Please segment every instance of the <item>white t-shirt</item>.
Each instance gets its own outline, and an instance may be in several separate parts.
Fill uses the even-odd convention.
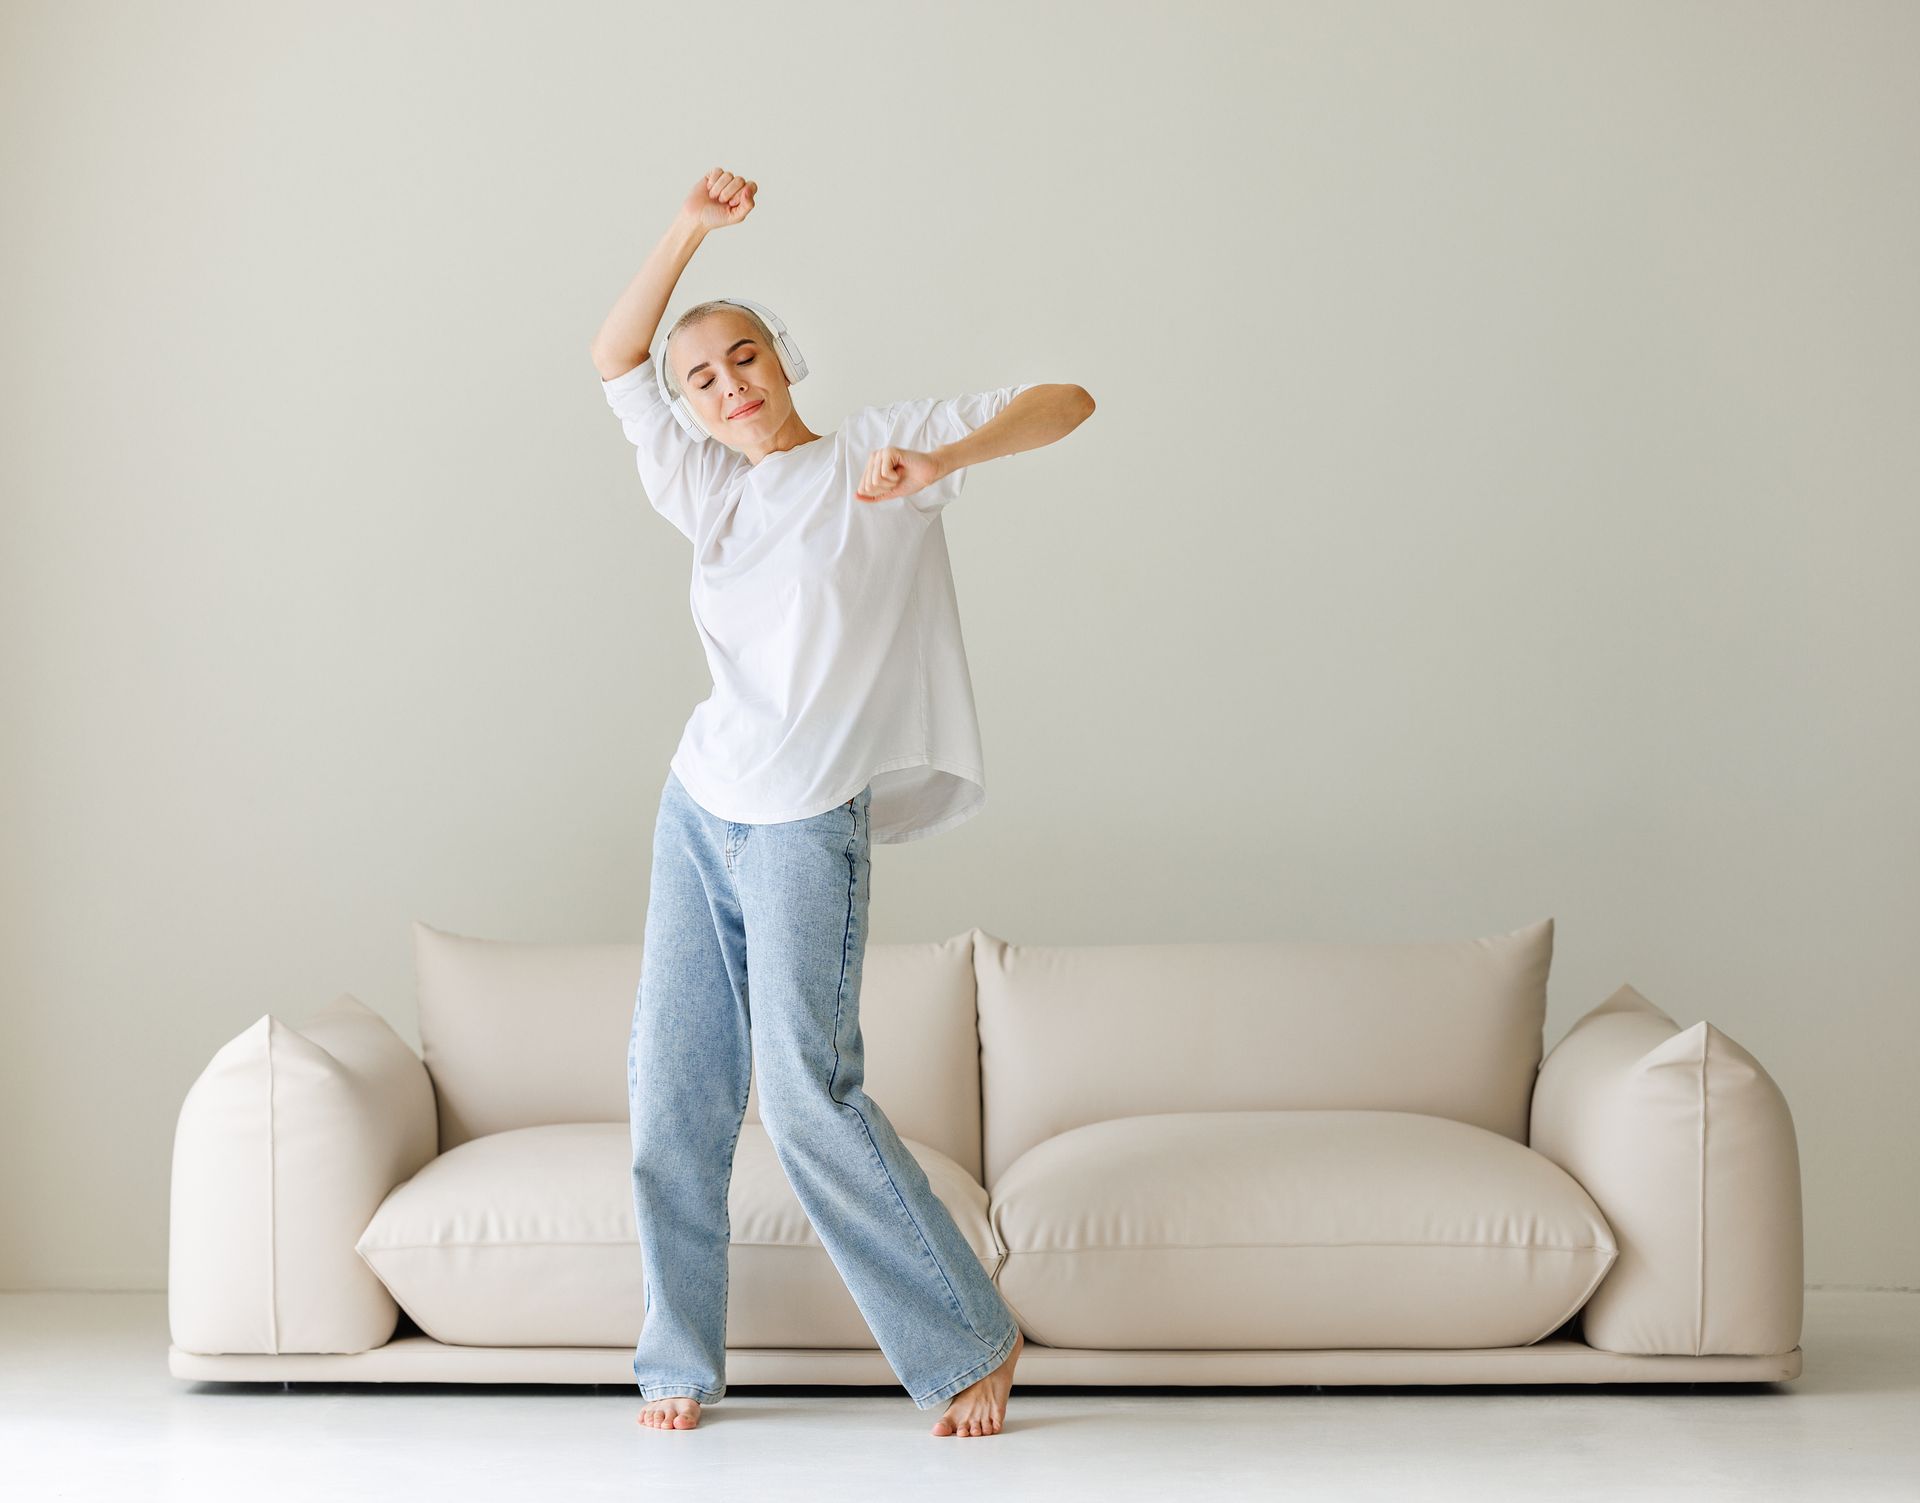
[[[962,488],[964,468],[911,496],[866,503],[853,495],[872,450],[889,445],[924,451],[958,440],[1001,411],[1026,384],[944,399],[919,399],[859,409],[830,434],[754,463],[715,438],[693,439],[661,400],[652,357],[602,387],[634,450],[648,501],[694,543],[690,604],[714,685],[692,713],[669,764],[695,801],[718,818],[741,823],[774,823],[812,817],[850,799],[871,781],[870,840],[895,844],[940,833],[979,813],[986,800],[979,730],[941,513]]]

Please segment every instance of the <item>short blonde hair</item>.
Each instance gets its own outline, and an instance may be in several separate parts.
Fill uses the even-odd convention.
[[[771,332],[760,317],[751,309],[726,299],[715,299],[696,304],[682,313],[669,330],[666,341],[662,347],[662,360],[666,367],[667,386],[670,395],[677,398],[683,394],[678,375],[667,356],[674,335],[701,319],[723,312],[737,313],[747,319],[758,332],[757,337],[772,358],[779,360],[778,347]]]

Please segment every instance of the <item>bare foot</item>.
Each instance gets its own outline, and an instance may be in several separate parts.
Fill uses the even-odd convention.
[[[930,1431],[937,1436],[955,1435],[968,1436],[995,1434],[1002,1429],[1005,1409],[1012,1384],[1015,1365],[1024,1347],[1024,1337],[1016,1331],[1016,1340],[1006,1360],[992,1373],[953,1395],[946,1410]]]
[[[647,1402],[637,1417],[637,1422],[644,1426],[660,1429],[682,1429],[695,1427],[698,1423],[701,1407],[699,1401],[690,1397],[670,1396]]]

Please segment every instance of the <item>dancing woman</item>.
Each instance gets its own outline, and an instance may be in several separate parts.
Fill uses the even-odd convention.
[[[634,1207],[644,1266],[646,1315],[633,1362],[648,1427],[689,1429],[725,1389],[729,1177],[752,1078],[758,1078],[763,1126],[793,1190],[888,1360],[918,1408],[945,1406],[933,1435],[998,1433],[1023,1340],[1014,1317],[880,1106],[865,1092],[859,1005],[873,843],[917,840],[957,826],[984,806],[984,764],[941,516],[974,463],[1056,442],[1093,412],[1093,399],[1077,384],[1032,384],[862,408],[825,436],[806,427],[790,389],[807,371],[796,342],[772,311],[744,299],[701,302],[678,317],[656,355],[648,351],[679,277],[708,232],[744,221],[759,185],[716,167],[697,184],[599,330],[591,349],[606,397],[633,446],[648,502],[693,543],[691,605],[714,685],[686,723],[660,796],[640,981],[628,1057]]]

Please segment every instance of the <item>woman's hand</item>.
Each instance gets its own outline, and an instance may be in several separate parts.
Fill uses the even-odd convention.
[[[682,206],[682,215],[707,230],[740,223],[753,210],[757,184],[717,166],[690,190]]]
[[[944,466],[933,454],[890,446],[871,451],[855,498],[862,501],[881,501],[911,495],[936,482],[947,472]]]

